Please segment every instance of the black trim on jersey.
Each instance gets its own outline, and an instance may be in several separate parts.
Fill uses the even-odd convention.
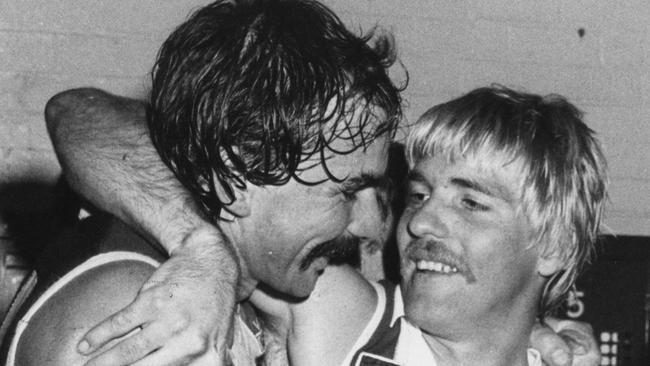
[[[351,365],[372,366],[397,365],[396,363],[392,363],[384,359],[393,359],[400,333],[400,324],[402,323],[397,320],[392,328],[391,323],[395,309],[395,296],[396,284],[386,281],[380,281],[379,284],[384,288],[386,295],[386,302],[384,312],[380,321],[367,343],[356,352],[351,361]],[[373,357],[373,355],[380,356],[380,358]]]

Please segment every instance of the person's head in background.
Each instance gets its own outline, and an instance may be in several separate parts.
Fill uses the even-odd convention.
[[[428,332],[446,330],[452,338],[460,333],[484,338],[489,331],[489,339],[496,340],[502,332],[517,332],[516,322],[530,327],[535,317],[550,311],[562,300],[593,253],[607,192],[606,162],[593,131],[583,123],[581,111],[559,95],[538,96],[495,86],[475,90],[463,96],[432,108],[424,114],[410,132],[407,142],[406,153],[410,169],[406,207],[398,228],[398,241],[402,258],[402,283],[407,317]]]
[[[364,237],[366,226],[354,209],[377,201],[378,194],[356,195],[360,190],[383,187],[387,148],[401,117],[400,92],[387,76],[387,69],[394,61],[391,37],[384,36],[357,36],[348,31],[334,13],[318,2],[290,0],[248,1],[218,1],[200,9],[174,31],[162,46],[153,70],[149,126],[153,142],[164,161],[194,196],[205,213],[219,225],[238,250],[245,279],[265,282],[277,290],[297,296],[307,296],[328,260],[357,249],[336,237]]]

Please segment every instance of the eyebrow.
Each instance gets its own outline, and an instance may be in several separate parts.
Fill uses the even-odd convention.
[[[449,179],[452,184],[462,188],[470,189],[492,197],[499,198],[507,202],[511,202],[512,198],[508,191],[497,186],[488,184],[474,179],[464,177],[460,178],[457,177]]]
[[[354,191],[358,191],[367,188],[371,187],[382,188],[390,188],[391,184],[389,179],[385,174],[365,173],[361,173],[360,175],[352,177],[347,178],[341,183],[343,187],[347,190]]]
[[[378,205],[381,211],[381,215],[384,220],[387,219],[390,208],[390,202],[392,198],[392,190],[393,186],[391,181],[386,174],[366,173],[361,173],[360,175],[348,178],[342,182],[342,185],[345,190],[352,192],[357,192],[367,188],[381,188],[387,195],[383,195],[378,192],[375,196]]]
[[[483,194],[503,200],[506,202],[511,203],[516,199],[508,189],[498,184],[490,184],[484,180],[465,176],[460,177],[451,177],[448,182],[457,187],[474,190]],[[431,184],[423,174],[415,169],[409,172],[407,177],[409,182],[412,182],[424,184],[431,186]]]

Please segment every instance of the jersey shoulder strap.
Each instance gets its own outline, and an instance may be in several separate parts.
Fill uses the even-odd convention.
[[[401,322],[397,321],[392,321],[396,318],[394,314],[395,310],[395,302],[396,284],[386,281],[380,281],[380,285],[384,288],[386,295],[386,302],[383,315],[368,342],[357,351],[352,359],[351,365],[356,366],[372,366],[399,365],[392,360],[394,355],[400,333]]]

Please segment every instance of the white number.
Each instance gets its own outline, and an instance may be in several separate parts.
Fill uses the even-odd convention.
[[[567,312],[567,316],[571,318],[577,318],[581,317],[584,313],[585,307],[584,303],[581,299],[585,296],[583,291],[576,291],[573,295],[568,297],[567,303],[568,307]]]

